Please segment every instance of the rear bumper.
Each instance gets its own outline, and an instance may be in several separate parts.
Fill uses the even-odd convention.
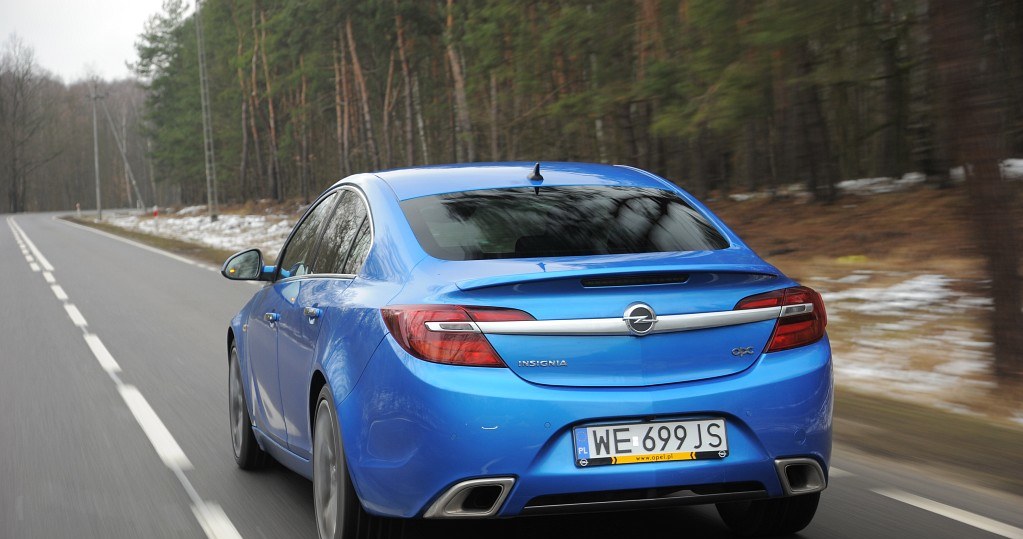
[[[454,486],[472,479],[512,479],[500,497],[500,506],[477,516],[508,516],[721,501],[728,499],[782,496],[788,492],[774,460],[781,458],[807,458],[818,464],[826,477],[831,453],[833,396],[831,353],[827,338],[810,346],[764,355],[742,373],[706,380],[641,388],[577,388],[535,385],[524,381],[509,370],[438,365],[410,357],[388,337],[382,342],[353,392],[338,406],[347,458],[356,488],[367,509],[376,514],[405,517],[422,516]],[[680,419],[723,416],[728,426],[729,455],[724,459],[577,468],[573,460],[572,426],[635,419]]]

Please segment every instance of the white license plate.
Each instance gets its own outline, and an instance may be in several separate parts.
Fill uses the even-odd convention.
[[[587,467],[607,465],[725,458],[728,454],[725,419],[707,419],[684,421],[614,424],[579,427],[574,429],[575,459],[577,467]]]

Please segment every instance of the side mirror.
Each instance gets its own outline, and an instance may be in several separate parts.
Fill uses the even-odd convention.
[[[269,280],[269,274],[272,273],[273,267],[268,268],[263,265],[263,258],[260,249],[249,249],[235,254],[228,258],[221,270],[221,274],[225,277],[232,280]]]

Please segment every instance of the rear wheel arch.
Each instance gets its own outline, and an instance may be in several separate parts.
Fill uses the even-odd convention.
[[[314,430],[315,417],[320,391],[327,384],[327,380],[321,371],[315,370],[311,379],[308,397],[308,431],[312,437]]]
[[[235,343],[236,339],[232,328],[229,327],[227,331],[227,345],[228,361],[230,361],[230,356],[231,350]]]

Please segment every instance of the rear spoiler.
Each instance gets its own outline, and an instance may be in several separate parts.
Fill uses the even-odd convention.
[[[736,273],[761,275],[774,278],[781,276],[775,268],[765,265],[712,264],[683,264],[667,266],[663,265],[616,267],[594,267],[570,270],[548,272],[542,265],[538,264],[538,270],[531,273],[508,275],[499,275],[462,280],[454,283],[460,290],[467,291],[493,287],[533,283],[558,280],[587,279],[597,280],[609,283],[595,286],[619,286],[629,284],[637,285],[644,284],[664,284],[685,282],[687,276],[696,273]],[[615,279],[626,281],[619,284],[612,284]],[[631,278],[636,278],[637,282],[626,282]]]

